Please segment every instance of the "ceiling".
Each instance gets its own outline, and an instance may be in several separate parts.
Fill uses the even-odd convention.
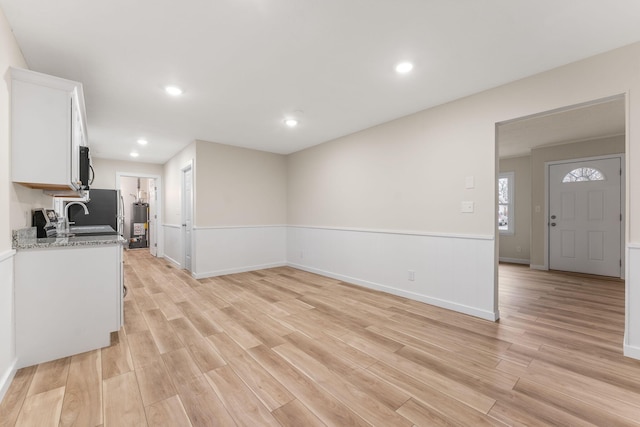
[[[115,0],[98,2],[82,0],[0,0],[2,7],[30,69],[83,82],[86,99],[89,141],[94,157],[129,160],[132,149],[140,152],[137,161],[163,163],[196,138],[284,154],[294,152],[362,129],[640,40],[640,2],[636,0],[401,0],[333,0],[311,1],[289,0],[197,0],[182,2],[171,0]],[[397,75],[393,67],[400,61],[414,62],[413,72]],[[172,83],[184,89],[182,96],[169,97],[162,88]],[[299,126],[290,129],[282,123],[287,116],[299,119]],[[144,148],[135,143],[139,137],[150,141]]]

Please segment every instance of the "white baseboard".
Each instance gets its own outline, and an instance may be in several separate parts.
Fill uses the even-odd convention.
[[[498,262],[512,263],[517,264],[530,265],[530,260],[528,259],[522,259],[512,258],[500,257]]]
[[[640,360],[640,347],[630,346],[631,345],[624,344],[623,348],[624,356]]]
[[[17,371],[17,359],[14,359],[13,363],[8,368],[2,375],[0,378],[0,403],[3,399],[10,386],[13,379]]]
[[[164,254],[163,257],[163,258],[173,264],[176,268],[181,269],[182,269],[182,265],[177,261],[168,256],[169,255]]]
[[[281,263],[277,263],[257,265],[247,266],[239,268],[235,268],[213,271],[198,273],[193,273],[192,276],[196,279],[201,279],[209,277],[213,277],[231,274],[240,273],[259,270],[280,267],[288,265],[282,262]]]
[[[631,345],[627,344],[627,331],[625,331],[624,336],[624,345],[622,346],[625,357],[631,357],[632,359],[636,359],[640,360],[640,347],[638,347]]]
[[[549,269],[544,265],[540,265],[530,264],[530,268],[534,270],[541,270],[546,271]]]
[[[292,263],[287,263],[289,267],[295,268],[338,280],[395,295],[419,301],[435,306],[455,311],[488,320],[495,321],[499,319],[499,312],[492,312],[486,311],[444,300],[430,297],[424,295],[395,288],[376,283],[334,273],[309,267],[304,265]]]

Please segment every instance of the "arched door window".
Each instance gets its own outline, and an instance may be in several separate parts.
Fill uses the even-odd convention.
[[[578,182],[593,181],[601,181],[605,180],[603,173],[599,170],[594,168],[586,167],[580,167],[582,168],[577,168],[567,173],[564,177],[562,181],[564,183]]]

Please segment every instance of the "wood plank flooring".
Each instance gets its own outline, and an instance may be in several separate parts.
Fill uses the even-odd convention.
[[[496,426],[505,425],[640,426],[640,361],[622,357],[624,317],[624,281],[582,275],[534,271],[524,266],[500,265],[500,321],[494,323],[286,267],[198,280],[141,250],[125,253],[125,279],[130,291],[125,300],[125,327],[113,335],[110,347],[19,370],[0,408],[0,426],[336,426]]]

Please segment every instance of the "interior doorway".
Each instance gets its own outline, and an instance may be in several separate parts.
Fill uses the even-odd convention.
[[[159,176],[130,173],[117,173],[116,185],[120,192],[123,207],[124,219],[123,236],[126,240],[125,249],[140,249],[149,250],[150,254],[157,257],[161,248],[159,240],[158,225],[160,221],[160,188],[161,182]]]
[[[499,259],[504,262],[528,263],[532,269],[547,270],[551,268],[549,260],[549,238],[550,216],[559,214],[549,211],[549,188],[548,165],[556,163],[569,163],[577,159],[585,160],[624,155],[626,144],[626,95],[617,95],[594,101],[497,123],[496,128],[497,159],[498,167],[496,179],[510,174],[515,188],[509,201],[509,217],[499,215],[500,204],[496,208],[496,222]],[[620,168],[613,168],[618,172],[619,184],[624,188],[625,176],[620,174]],[[620,194],[621,205],[625,206],[625,198],[623,190]],[[598,257],[597,250],[594,242],[592,256]],[[622,262],[624,268],[624,251],[620,250]],[[624,237],[620,237],[620,248],[624,243]],[[596,197],[594,192],[591,202],[596,203]],[[582,181],[576,185],[581,188],[585,186]],[[565,189],[577,187],[565,184]],[[496,191],[499,197],[501,193],[496,184]],[[591,235],[595,242],[597,232]],[[565,233],[565,239],[569,239],[569,233]],[[498,203],[504,202],[497,196]]]
[[[512,217],[500,226],[499,202],[496,202],[496,216],[497,254],[500,262],[527,264],[523,269],[497,264],[496,307],[509,313],[509,298],[519,298],[519,295],[504,294],[504,306],[501,300],[502,281],[523,280],[530,270],[561,270],[570,272],[542,271],[550,277],[573,282],[579,290],[589,291],[589,286],[599,280],[609,280],[590,275],[596,274],[625,279],[625,254],[624,207],[626,203],[624,158],[627,145],[627,101],[624,93],[597,100],[502,122],[496,124],[497,169],[496,174],[496,200],[500,200],[498,181],[501,173],[513,172],[515,187],[513,199],[507,198],[515,218],[513,230],[506,230]],[[542,298],[533,302],[532,309],[544,313],[544,302],[549,300]],[[598,177],[598,172],[606,178],[606,183]],[[598,162],[602,159],[614,159],[606,162]],[[511,270],[518,273],[510,277]]]

